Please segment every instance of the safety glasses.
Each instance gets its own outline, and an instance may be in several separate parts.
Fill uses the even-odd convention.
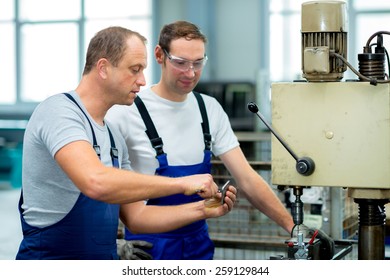
[[[206,64],[208,59],[207,55],[206,55],[201,59],[193,61],[178,57],[174,56],[170,54],[164,49],[163,50],[164,52],[168,58],[173,67],[181,71],[185,72],[189,70],[189,69],[193,69],[194,71],[198,71],[202,69]]]

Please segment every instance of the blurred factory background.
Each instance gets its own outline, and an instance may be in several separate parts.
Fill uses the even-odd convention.
[[[17,206],[21,184],[21,167],[24,129],[32,111],[41,100],[53,94],[73,89],[77,84],[81,75],[87,44],[95,32],[107,26],[120,25],[136,30],[148,38],[149,65],[145,73],[148,85],[158,82],[160,72],[152,56],[160,28],[166,23],[183,19],[197,24],[208,37],[207,53],[209,60],[197,90],[214,96],[219,100],[228,114],[246,155],[252,165],[272,186],[282,201],[289,207],[294,198],[290,190],[281,190],[271,184],[271,133],[247,108],[247,103],[254,100],[262,113],[271,123],[271,84],[277,82],[290,82],[301,78],[301,8],[302,0],[150,0],[55,0],[2,0],[0,6],[0,135],[0,259],[14,259],[21,236]],[[235,210],[222,218],[209,220],[210,231],[217,247],[215,258],[220,259],[266,259],[285,252],[285,240],[290,237],[273,222],[250,206],[244,197],[240,196]],[[357,240],[358,220],[357,204],[347,195],[347,191],[341,187],[314,187],[306,190],[302,199],[305,204],[305,225],[321,228],[335,239]],[[358,62],[356,58],[371,35],[377,31],[389,29],[390,15],[390,2],[379,0],[346,0],[348,7],[348,59],[356,69]],[[230,176],[216,158],[212,169],[216,179],[222,183]],[[389,217],[386,224],[386,257],[390,242]],[[351,253],[345,256],[346,259],[357,259],[357,251],[354,247]],[[343,78],[350,78],[355,75],[348,69]],[[388,46],[389,38],[384,36],[384,45]]]

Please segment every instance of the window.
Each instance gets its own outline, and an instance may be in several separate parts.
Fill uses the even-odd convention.
[[[15,54],[15,25],[13,24],[14,16],[14,8],[12,0],[3,0],[1,4],[0,13],[0,59],[2,66],[0,69],[0,103],[14,103],[16,100],[16,93],[15,72],[15,64],[14,60]]]
[[[301,35],[300,31],[301,27],[301,5],[305,0],[294,1],[282,0],[271,0],[270,5],[270,40],[271,44],[270,49],[270,81],[291,81],[295,79],[300,75],[301,69]]]
[[[109,5],[103,0],[9,0],[2,0],[0,6],[0,59],[2,66],[0,72],[0,105],[19,105],[27,103],[36,103],[53,94],[71,90],[76,87],[82,74],[85,60],[85,55],[89,41],[96,32],[105,27],[116,25],[121,25],[139,32],[151,41],[152,19],[151,15],[152,7],[152,0],[110,0]],[[149,66],[145,71],[146,80],[150,81],[152,71]],[[148,46],[148,53],[151,53],[151,46],[149,42]]]

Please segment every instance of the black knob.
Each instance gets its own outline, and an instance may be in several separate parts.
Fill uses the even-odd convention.
[[[253,113],[257,113],[258,111],[258,106],[253,102],[249,102],[248,105],[247,104],[249,110]]]
[[[307,176],[311,175],[314,171],[315,170],[315,166],[314,162],[311,158],[305,157],[298,159],[297,163],[296,164],[296,169],[298,173],[302,175]]]

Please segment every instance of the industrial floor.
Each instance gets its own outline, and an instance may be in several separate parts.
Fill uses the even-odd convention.
[[[20,189],[16,189],[5,187],[0,184],[0,224],[2,225],[0,229],[0,260],[10,260],[14,259],[20,243],[22,236],[18,210],[18,202],[20,193]]]

